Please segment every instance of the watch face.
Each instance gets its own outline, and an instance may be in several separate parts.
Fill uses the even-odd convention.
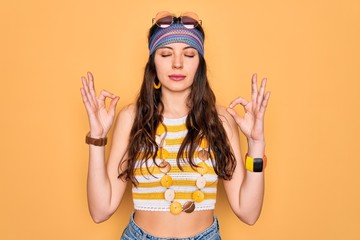
[[[253,171],[256,172],[262,172],[263,170],[263,159],[261,158],[254,158],[253,165]]]

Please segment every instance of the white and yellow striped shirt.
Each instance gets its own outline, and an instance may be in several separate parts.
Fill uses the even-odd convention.
[[[180,146],[184,139],[187,133],[187,129],[185,124],[186,120],[186,116],[181,118],[175,119],[165,118],[163,123],[167,129],[164,148],[169,153],[165,161],[171,164],[171,171],[167,173],[173,180],[172,185],[169,187],[175,191],[175,201],[180,202],[182,206],[186,201],[192,201],[192,193],[197,190],[196,181],[201,175],[200,173],[190,167],[188,163],[180,161],[183,171],[177,166],[176,159]],[[161,185],[160,180],[164,175],[157,166],[153,162],[150,158],[148,162],[149,169],[153,176],[148,172],[145,163],[140,167],[140,161],[137,161],[135,168],[135,176],[139,184],[137,187],[133,186],[132,192],[135,210],[156,211],[170,211],[170,206],[171,202],[165,200],[164,193],[167,189]],[[200,190],[204,193],[204,201],[195,204],[195,211],[204,210],[211,210],[215,208],[217,187],[218,177],[214,170],[212,163],[210,159],[203,161],[198,158],[196,150],[194,158],[195,165],[204,162],[209,166],[209,171],[202,176],[206,179],[206,186]],[[156,160],[157,164],[160,164],[162,160],[158,158]]]

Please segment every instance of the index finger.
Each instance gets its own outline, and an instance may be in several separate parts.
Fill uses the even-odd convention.
[[[232,108],[238,104],[242,105],[244,108],[248,103],[249,102],[245,99],[241,97],[239,97],[237,98],[230,103],[229,107]]]
[[[104,101],[106,97],[113,99],[116,97],[115,95],[105,90],[102,90],[100,93],[99,97],[98,98],[99,100]]]

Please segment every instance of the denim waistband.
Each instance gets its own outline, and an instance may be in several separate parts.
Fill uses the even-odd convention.
[[[219,234],[219,227],[218,220],[216,216],[214,216],[214,221],[211,226],[202,232],[196,235],[191,237],[181,238],[162,238],[156,237],[146,232],[134,222],[134,214],[136,213],[132,212],[130,220],[129,223],[125,229],[122,235],[121,240],[135,240],[133,239],[142,240],[217,240],[221,239],[220,235]]]

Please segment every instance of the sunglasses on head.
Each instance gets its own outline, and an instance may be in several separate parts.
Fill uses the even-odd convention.
[[[156,24],[158,27],[162,28],[166,28],[170,26],[171,24],[176,23],[180,23],[185,27],[189,29],[197,28],[196,27],[200,24],[201,26],[202,22],[199,18],[196,13],[191,12],[187,12],[182,14],[178,17],[171,13],[166,11],[163,11],[158,13],[157,14],[152,20],[152,25]]]

